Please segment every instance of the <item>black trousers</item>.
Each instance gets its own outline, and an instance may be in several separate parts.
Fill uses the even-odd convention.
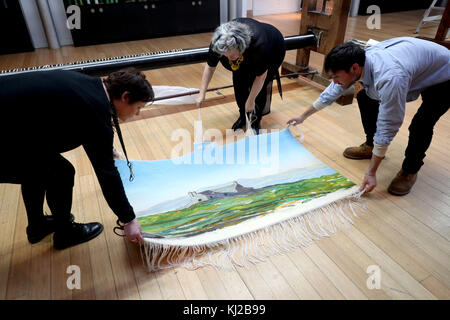
[[[402,169],[409,173],[417,173],[423,164],[423,160],[426,156],[426,152],[431,142],[435,125],[442,115],[448,111],[450,106],[450,100],[447,93],[450,92],[450,80],[427,88],[421,94],[423,102],[414,116],[409,127],[409,139],[407,147],[405,151],[405,158],[402,165]],[[376,124],[378,116],[379,106],[379,102],[368,97],[364,89],[357,94],[357,99],[363,126],[366,136],[366,143],[373,147],[373,138],[376,131]]]
[[[23,157],[13,159],[3,158],[0,162],[0,183],[4,183],[21,184],[21,189],[28,219],[28,225],[38,227],[44,220],[43,208],[45,196],[49,207],[58,227],[63,227],[69,223],[72,204],[72,195],[73,191],[75,170],[71,163],[59,154],[42,157],[25,161]]]
[[[278,71],[278,66],[273,66],[267,72],[266,79],[261,90],[255,100],[255,109],[254,114],[255,118],[252,118],[252,123],[260,123],[262,116],[266,115],[270,113],[270,109],[272,97],[272,86],[274,78]],[[245,117],[245,105],[256,77],[254,74],[243,71],[233,72],[233,83],[236,102],[239,109],[240,117]],[[280,63],[281,66],[282,59]]]

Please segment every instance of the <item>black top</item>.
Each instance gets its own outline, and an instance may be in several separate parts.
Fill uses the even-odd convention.
[[[285,56],[285,43],[284,38],[280,31],[273,26],[269,24],[259,22],[250,18],[240,18],[233,20],[248,25],[253,33],[249,47],[243,52],[243,60],[240,64],[239,69],[235,71],[249,73],[259,76],[261,75],[270,68],[278,68]],[[226,56],[222,56],[212,50],[212,45],[210,45],[209,54],[207,60],[208,65],[211,67],[216,67],[219,61],[220,61],[225,68],[233,72],[228,59]]]
[[[83,146],[92,164],[106,200],[109,206],[122,222],[127,223],[135,218],[135,214],[126,196],[120,176],[114,162],[112,153],[114,132],[112,127],[110,105],[100,78],[96,78],[70,71],[44,71],[19,74],[0,78],[0,104],[2,119],[0,134],[3,149],[8,155],[11,161],[22,161],[26,165],[33,161],[33,157],[42,159]]]

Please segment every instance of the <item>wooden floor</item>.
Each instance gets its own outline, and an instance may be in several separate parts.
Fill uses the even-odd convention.
[[[35,246],[27,242],[25,231],[27,221],[19,186],[0,184],[0,299],[450,299],[450,113],[445,114],[436,126],[432,144],[415,186],[409,195],[402,197],[390,196],[385,189],[400,168],[408,137],[407,128],[421,101],[408,104],[404,124],[391,145],[379,171],[377,190],[367,196],[368,213],[355,220],[355,225],[305,248],[299,248],[286,255],[273,256],[268,261],[230,272],[216,270],[208,267],[192,271],[178,268],[149,274],[142,263],[138,247],[115,235],[112,231],[116,218],[105,202],[89,161],[81,147],[65,154],[77,169],[73,210],[77,222],[101,221],[106,229],[97,239],[61,252],[53,249],[51,235]],[[303,145],[320,160],[357,183],[361,182],[369,161],[352,161],[341,156],[345,147],[363,143],[362,127],[356,102],[352,105],[343,107],[335,104],[308,119],[301,127],[305,136]],[[179,127],[192,131],[197,112],[192,106],[158,107],[142,112],[140,119],[122,125],[126,146],[131,159],[168,159],[177,142],[171,141],[171,132]],[[65,47],[58,50],[43,49],[30,53],[0,56],[0,70],[59,63],[177,48],[190,48],[208,45],[211,34],[202,34],[79,48]],[[271,114],[263,119],[263,128],[284,128],[287,120],[305,110],[321,94],[318,89],[298,84],[295,80],[283,79],[284,100],[274,93]],[[349,18],[347,38],[382,40],[397,36],[412,36],[423,14],[423,10],[382,15],[382,30],[367,30],[364,17]],[[202,113],[205,129],[218,128],[223,132],[230,127],[238,115],[231,88],[221,91],[222,96],[210,92]],[[145,72],[153,85],[176,85],[195,88],[200,85],[203,64]],[[297,34],[300,14],[264,16],[257,19],[274,24],[286,35]],[[79,265],[81,272],[81,290],[69,290],[65,282],[69,276],[66,272],[69,265]],[[370,290],[366,284],[368,277],[366,270],[371,265],[379,266],[381,273],[381,288]],[[231,74],[220,67],[210,86],[231,84]],[[425,26],[420,35],[433,36],[437,28]],[[289,52],[288,59],[293,59],[295,53]]]

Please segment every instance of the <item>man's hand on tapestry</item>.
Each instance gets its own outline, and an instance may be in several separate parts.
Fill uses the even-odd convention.
[[[317,109],[312,106],[310,106],[304,113],[297,117],[289,119],[287,122],[287,124],[297,125],[302,123],[310,116],[318,111]]]

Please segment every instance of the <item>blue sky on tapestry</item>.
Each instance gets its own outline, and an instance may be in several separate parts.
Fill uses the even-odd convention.
[[[175,159],[151,161],[133,161],[135,179],[132,183],[128,180],[129,172],[125,161],[115,161],[122,178],[127,195],[138,216],[141,211],[156,213],[167,210],[172,210],[185,205],[189,202],[188,193],[223,188],[235,181],[246,188],[259,188],[280,183],[288,183],[335,173],[336,171],[328,167],[317,159],[294,138],[289,130],[285,129],[279,132],[265,135],[250,137],[225,146],[220,146],[214,143],[204,143],[201,148],[197,145],[193,153]],[[236,154],[245,154],[245,159],[237,158]],[[234,163],[230,164],[230,155],[234,155]],[[214,158],[216,163],[210,164]]]

